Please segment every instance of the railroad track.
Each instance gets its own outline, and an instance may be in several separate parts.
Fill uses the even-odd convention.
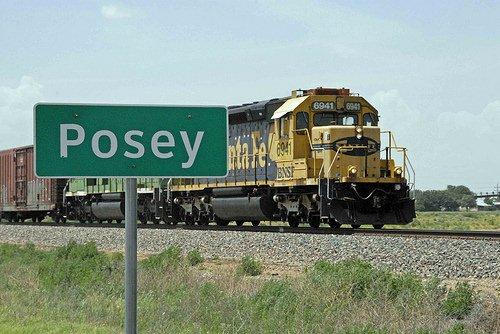
[[[500,231],[478,231],[450,230],[392,229],[348,228],[333,229],[328,227],[313,228],[307,227],[300,227],[294,228],[287,226],[241,226],[193,225],[188,225],[180,224],[176,225],[158,224],[137,224],[138,228],[145,229],[164,229],[226,231],[277,233],[308,234],[356,235],[395,236],[435,237],[474,239],[491,239],[500,241]],[[89,227],[100,228],[104,227],[111,228],[124,228],[124,223],[90,223],[68,222],[64,223],[44,222],[1,222],[0,225],[31,226],[60,227]]]

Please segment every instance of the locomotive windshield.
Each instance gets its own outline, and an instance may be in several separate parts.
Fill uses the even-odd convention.
[[[313,122],[315,126],[339,125],[354,125],[358,124],[358,116],[355,114],[342,114],[330,112],[322,112],[314,114]]]

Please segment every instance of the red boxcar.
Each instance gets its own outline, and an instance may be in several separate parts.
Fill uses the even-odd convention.
[[[63,194],[66,183],[66,179],[43,179],[35,177],[34,168],[34,153],[33,146],[26,146],[22,147],[0,151],[0,218],[19,221],[29,218],[41,220],[47,215],[54,216],[61,207],[63,200]]]

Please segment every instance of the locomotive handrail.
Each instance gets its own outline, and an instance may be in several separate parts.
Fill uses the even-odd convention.
[[[367,146],[341,146],[343,147],[339,147],[329,167],[326,175],[327,185],[327,199],[332,200],[330,199],[334,199],[329,196],[330,194],[330,172],[338,156],[341,155],[343,150],[347,151],[351,151],[356,148],[367,148]]]
[[[416,187],[416,175],[415,170],[408,156],[407,152],[407,148],[398,146],[395,139],[393,132],[389,130],[385,130],[380,133],[388,133],[388,144],[389,144],[386,148],[389,154],[386,154],[386,159],[392,160],[392,150],[394,149],[398,152],[403,152],[403,174],[407,179],[411,190],[415,191]],[[407,163],[410,168],[407,168]]]

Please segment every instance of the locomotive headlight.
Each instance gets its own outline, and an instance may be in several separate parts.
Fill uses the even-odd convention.
[[[401,189],[401,185],[399,184],[395,184],[394,187],[395,190],[398,191]]]
[[[361,139],[362,137],[362,136],[359,132],[356,136],[357,139]]]
[[[354,166],[350,166],[348,169],[348,171],[350,175],[351,176],[355,176],[357,172],[357,168]]]
[[[395,172],[396,175],[401,176],[402,172],[402,171],[401,167],[397,167],[394,172]]]

